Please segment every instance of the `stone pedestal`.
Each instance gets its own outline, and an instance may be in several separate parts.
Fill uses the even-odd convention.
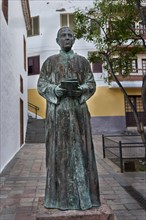
[[[55,209],[48,209],[44,208],[43,204],[43,200],[41,197],[39,200],[38,206],[38,210],[36,218],[36,220],[82,220],[114,220],[114,215],[112,211],[109,206],[107,206],[102,198],[101,200],[102,204],[101,205],[99,208],[94,208],[87,210],[83,211],[77,210],[73,210],[63,211]]]

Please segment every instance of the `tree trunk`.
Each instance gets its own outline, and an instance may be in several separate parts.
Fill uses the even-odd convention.
[[[142,89],[142,99],[144,111],[146,112],[146,75],[144,75]]]

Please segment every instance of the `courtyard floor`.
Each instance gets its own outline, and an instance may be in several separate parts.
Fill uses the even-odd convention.
[[[0,177],[1,182],[0,183],[0,220],[35,220],[38,207],[38,202],[39,198],[44,196],[45,180],[46,175],[45,160],[45,144],[25,144],[15,156],[3,171]],[[107,159],[103,159],[102,150],[102,140],[100,135],[93,135],[93,138],[99,176],[100,188],[101,195],[105,200],[107,204],[111,207],[115,215],[115,220],[146,220],[146,207],[142,207],[139,203],[137,198],[136,200],[131,194],[127,192],[126,187],[131,187],[143,197],[143,201],[146,201],[146,172],[130,172],[120,173],[120,170],[117,166]]]

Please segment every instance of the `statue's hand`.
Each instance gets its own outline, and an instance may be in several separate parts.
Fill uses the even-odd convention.
[[[59,85],[55,87],[54,91],[57,97],[60,97],[66,94],[66,90],[60,87],[60,83]]]
[[[80,97],[82,94],[82,90],[80,89],[78,89],[74,91],[75,97]]]
[[[82,94],[82,89],[78,88],[78,89],[70,91],[69,93],[68,91],[68,95],[72,97],[80,97]]]

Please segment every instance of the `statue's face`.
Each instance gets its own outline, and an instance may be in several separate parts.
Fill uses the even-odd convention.
[[[75,39],[73,33],[70,29],[65,27],[66,28],[63,28],[61,29],[57,38],[57,42],[60,46],[62,50],[67,52],[67,51],[71,50],[72,47],[74,43]]]

